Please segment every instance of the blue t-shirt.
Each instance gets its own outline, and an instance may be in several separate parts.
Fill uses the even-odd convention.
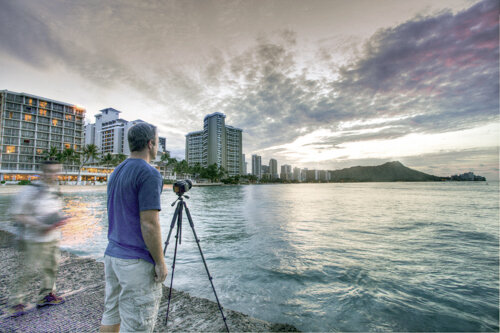
[[[142,235],[140,223],[140,212],[147,210],[161,210],[160,197],[163,187],[163,182],[160,173],[143,159],[128,158],[117,167],[112,173],[108,182],[107,191],[108,199],[107,197],[108,219],[109,224],[108,233],[108,245],[104,254],[114,257],[125,259],[144,259],[154,264],[154,260],[147,248]]]

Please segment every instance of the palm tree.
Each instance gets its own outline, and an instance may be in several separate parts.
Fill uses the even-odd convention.
[[[61,153],[60,154],[60,159],[59,159],[63,166],[70,166],[76,162],[79,161],[79,156],[77,152],[72,148],[67,148]]]
[[[118,154],[113,157],[113,163],[111,163],[115,166],[116,166],[122,163],[127,157],[126,155],[122,154]]]
[[[108,154],[102,156],[100,160],[100,164],[104,165],[104,166],[108,167],[114,164],[114,160],[113,156],[109,153],[106,153]]]
[[[80,184],[81,182],[81,171],[84,166],[92,159],[96,159],[98,156],[98,147],[94,144],[89,144],[85,146],[84,145],[82,152],[83,153],[80,153],[78,177],[77,178],[77,183]]]
[[[61,155],[60,154],[57,148],[58,147],[52,146],[49,150],[44,152],[43,160],[60,160]]]

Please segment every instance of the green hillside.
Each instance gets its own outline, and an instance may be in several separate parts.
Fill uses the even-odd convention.
[[[333,171],[331,171],[331,181],[336,182],[382,182],[405,181],[439,181],[444,178],[431,175],[411,169],[396,161],[397,162],[390,162],[377,166],[359,166]]]

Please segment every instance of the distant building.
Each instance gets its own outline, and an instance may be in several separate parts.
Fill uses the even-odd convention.
[[[266,165],[261,165],[261,179],[267,180],[271,180],[272,178],[271,179],[270,167]]]
[[[297,181],[302,181],[301,178],[301,169],[297,167],[296,167],[294,168],[293,169],[293,173],[292,180]]]
[[[275,179],[279,178],[278,171],[278,167],[277,160],[275,159],[270,159],[269,164],[269,169],[270,177],[274,179]]]
[[[81,153],[84,137],[83,132],[85,109],[74,104],[67,103],[25,93],[18,93],[6,90],[0,90],[0,180],[13,181],[26,180],[38,177],[40,162],[50,148],[54,147],[60,152],[66,149],[70,148]],[[64,171],[66,180],[76,178],[79,166],[75,162],[66,166]]]
[[[292,180],[292,168],[290,165],[286,165],[286,164],[281,166],[281,171],[280,178],[283,180]]]
[[[300,173],[300,181],[303,182],[307,181],[307,174],[308,170],[307,168],[303,168]]]
[[[242,154],[242,164],[243,170],[242,175],[247,175],[247,164],[245,154]]]
[[[131,152],[128,143],[128,130],[136,124],[145,121],[138,119],[133,121],[129,121],[119,118],[120,111],[113,108],[108,108],[100,110],[100,114],[95,115],[95,124],[87,124],[85,127],[85,145],[92,144],[97,146],[101,155],[109,154],[114,155],[121,154],[129,156]],[[159,142],[158,157],[166,151],[166,138],[162,137],[159,137]]]
[[[309,182],[314,182],[319,180],[319,175],[317,170],[307,170],[306,173],[306,181]]]
[[[186,145],[185,158],[189,166],[193,166],[198,163],[203,167],[207,167],[215,163],[218,167],[223,167],[227,172],[229,176],[239,175],[244,173],[244,164],[242,152],[242,130],[232,126],[225,125],[225,115],[221,113],[216,112],[205,116],[203,130],[195,132],[191,132],[186,135]]]
[[[197,131],[195,132],[191,132],[186,135],[186,142],[185,159],[188,163],[189,166],[193,166],[197,164],[203,165],[203,131]]]
[[[324,170],[319,170],[318,173],[318,180],[324,182],[326,182],[330,180],[330,177],[328,172]]]
[[[261,177],[262,172],[261,167],[262,165],[261,160],[261,156],[256,155],[252,155],[252,175],[256,176],[259,180]]]
[[[481,176],[474,175],[474,173],[472,172],[467,172],[467,173],[456,175],[451,176],[451,180],[458,181],[486,181],[486,178]]]

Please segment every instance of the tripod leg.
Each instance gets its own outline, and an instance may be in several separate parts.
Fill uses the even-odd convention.
[[[183,210],[182,209],[181,202],[179,202],[174,213],[174,215],[171,223],[170,228],[165,244],[163,252],[164,257],[166,252],[166,251],[169,244],[170,236],[171,238],[172,231],[175,225],[179,211]]]
[[[194,224],[191,217],[190,212],[185,202],[183,202],[187,216],[197,244],[202,260],[208,276],[210,282],[219,308],[221,314],[227,331],[229,333],[229,329],[226,321],[226,317],[224,315],[223,310],[218,298],[213,282],[213,277],[211,276],[205,259],[200,245],[200,240],[199,240],[195,231]]]
[[[168,298],[167,308],[165,324],[167,327],[171,299],[173,283],[175,268],[176,258],[177,254],[177,250],[179,242],[180,235],[180,231],[179,224],[177,230],[176,235],[176,237],[175,235],[176,240],[175,244],[173,262],[172,267],[171,280]],[[182,207],[181,209],[180,208],[182,214]]]

